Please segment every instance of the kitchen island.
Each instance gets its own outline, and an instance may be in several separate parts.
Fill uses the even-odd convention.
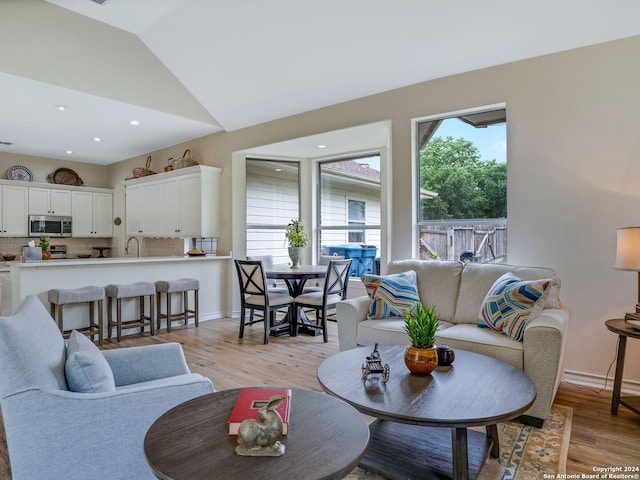
[[[231,296],[232,284],[231,256],[223,256],[208,255],[195,257],[184,256],[134,257],[110,258],[65,259],[36,262],[9,262],[9,282],[3,289],[9,288],[10,292],[3,292],[2,315],[12,314],[28,295],[37,295],[48,310],[48,290],[52,288],[78,288],[89,285],[104,286],[113,283],[127,284],[141,281],[154,282],[158,280],[170,280],[188,277],[198,279],[200,283],[199,308],[201,321],[230,315],[230,308],[228,300]],[[87,306],[65,306],[65,328],[78,328],[87,317]],[[133,313],[133,305],[129,306]]]

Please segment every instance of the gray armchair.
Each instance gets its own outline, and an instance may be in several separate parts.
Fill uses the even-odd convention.
[[[185,401],[214,391],[211,381],[201,375],[190,373],[180,345],[174,343],[101,351],[112,371],[116,387],[112,391],[97,393],[76,393],[69,390],[65,375],[67,348],[58,328],[38,298],[34,296],[27,298],[14,315],[0,318],[0,403],[6,436],[13,480],[50,479],[134,479],[155,478],[145,460],[143,441],[147,430],[158,417],[171,408]]]

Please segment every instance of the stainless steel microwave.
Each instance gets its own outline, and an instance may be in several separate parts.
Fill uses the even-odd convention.
[[[72,233],[72,218],[67,216],[30,215],[28,217],[28,221],[29,237],[38,237],[43,233],[44,233],[51,237],[70,237]]]

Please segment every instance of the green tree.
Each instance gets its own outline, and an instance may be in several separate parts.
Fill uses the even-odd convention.
[[[495,218],[506,217],[506,164],[496,162],[495,160],[483,161],[477,148],[472,142],[463,138],[441,137],[433,137],[422,150],[420,156],[420,183],[423,188],[439,193],[436,198],[422,200],[422,216],[423,220],[478,218]]]

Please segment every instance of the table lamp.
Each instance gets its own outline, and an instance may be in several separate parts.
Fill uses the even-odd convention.
[[[630,320],[640,320],[640,227],[628,227],[617,229],[617,243],[615,269],[633,271],[638,272],[638,302],[635,307],[636,311],[632,313],[626,313],[625,319]]]

